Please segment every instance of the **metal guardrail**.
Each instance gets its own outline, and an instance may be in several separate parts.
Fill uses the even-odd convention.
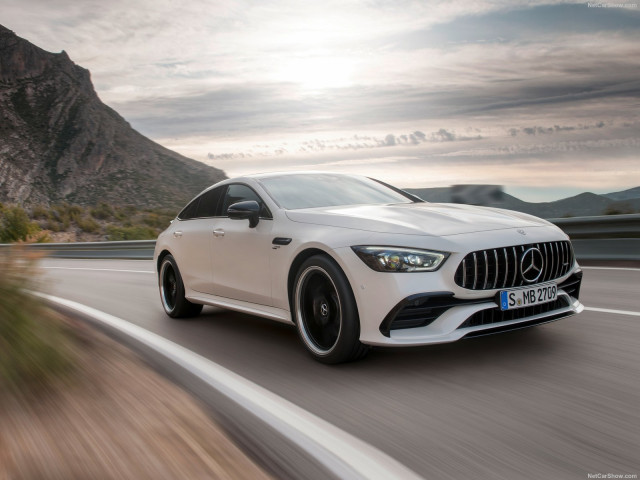
[[[578,260],[628,261],[640,261],[640,238],[617,238],[613,239],[578,239],[572,240],[575,254]]]
[[[602,260],[640,260],[640,214],[629,215],[621,215],[548,219],[553,223],[557,225],[571,237],[577,259]],[[44,252],[50,256],[57,258],[112,259],[126,259],[147,260],[152,259],[156,240],[134,241],[94,242],[27,244],[27,248]],[[10,245],[0,245],[4,249]]]
[[[605,260],[609,261],[622,260],[640,260],[640,214],[619,215],[549,219],[553,223],[560,227],[571,238],[575,253],[578,260]]]
[[[620,215],[563,218],[548,219],[549,221],[557,225],[573,239],[616,238],[640,238],[640,214],[626,214]]]
[[[27,249],[46,253],[49,256],[55,258],[98,259],[121,259],[144,260],[152,259],[155,246],[155,240],[142,240],[140,241],[86,242],[60,243],[37,243],[25,245]],[[6,248],[12,245],[0,245],[0,247]]]

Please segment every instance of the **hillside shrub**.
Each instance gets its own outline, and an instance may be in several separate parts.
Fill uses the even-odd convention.
[[[32,208],[31,215],[32,218],[38,220],[50,220],[52,217],[51,211],[46,206],[42,205],[37,205]]]
[[[100,224],[93,219],[92,217],[88,216],[77,218],[76,222],[77,226],[83,231],[89,233],[99,233],[101,230]]]
[[[20,241],[25,241],[37,233],[40,229],[36,223],[31,221],[26,211],[22,208],[18,206],[4,206],[0,211],[0,243],[12,243]]]
[[[111,225],[107,227],[108,241],[140,240],[149,240],[156,239],[157,234],[155,229],[145,226],[141,226],[119,227]]]
[[[175,215],[170,213],[164,212],[149,212],[144,215],[142,220],[144,224],[149,226],[158,230],[163,230],[169,226],[170,221],[174,219]]]
[[[130,206],[118,207],[115,208],[114,213],[115,218],[119,220],[124,222],[128,221],[137,213],[137,209],[135,207],[128,205]]]
[[[110,219],[114,217],[114,211],[112,207],[107,203],[101,202],[95,207],[90,209],[90,215],[94,218],[98,220],[106,220]]]
[[[614,202],[607,207],[603,213],[606,215],[612,215],[631,214],[635,213],[634,208],[627,202]]]

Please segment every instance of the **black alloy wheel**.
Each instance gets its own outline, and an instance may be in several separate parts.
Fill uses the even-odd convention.
[[[337,264],[328,256],[316,255],[306,260],[299,269],[294,285],[294,313],[299,334],[305,346],[314,358],[324,363],[339,363],[354,360],[365,355],[369,348],[359,342],[359,319],[355,299],[347,279]]]
[[[185,297],[185,291],[183,282],[173,255],[168,255],[162,259],[159,274],[159,289],[163,307],[165,311],[170,317],[177,318],[192,317],[198,315],[204,306],[190,302]]]

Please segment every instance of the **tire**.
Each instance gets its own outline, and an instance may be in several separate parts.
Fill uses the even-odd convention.
[[[369,347],[359,342],[360,325],[356,302],[348,281],[341,269],[330,257],[322,255],[315,255],[306,260],[300,267],[295,279],[293,293],[293,311],[299,335],[308,352],[317,360],[323,363],[334,364],[356,360],[366,354]]]
[[[183,318],[196,316],[202,311],[203,305],[190,302],[185,298],[185,292],[184,285],[176,261],[172,255],[167,255],[162,261],[159,272],[159,288],[162,305],[167,315],[173,318]]]

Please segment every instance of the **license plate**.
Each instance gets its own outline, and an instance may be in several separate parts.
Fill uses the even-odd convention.
[[[501,310],[511,310],[550,302],[557,299],[557,285],[552,282],[514,289],[504,290],[499,292],[499,302]]]

